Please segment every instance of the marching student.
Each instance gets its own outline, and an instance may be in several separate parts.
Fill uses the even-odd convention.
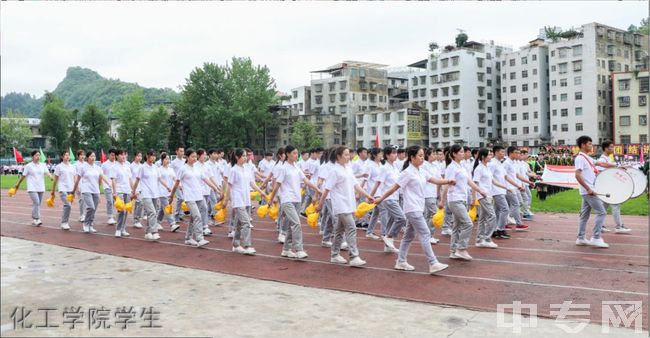
[[[363,190],[357,182],[352,170],[349,165],[350,157],[350,152],[348,148],[344,146],[338,146],[335,151],[336,159],[336,164],[332,166],[331,171],[326,180],[324,186],[324,190],[321,196],[317,208],[317,212],[322,209],[327,196],[332,193],[332,214],[337,217],[337,222],[335,226],[335,236],[333,244],[331,248],[331,263],[346,264],[347,262],[340,254],[342,240],[344,231],[349,248],[350,265],[356,267],[361,266],[367,263],[360,258],[356,238],[356,229],[354,219],[352,214],[356,209],[355,192],[362,194],[371,204],[375,199]]]
[[[221,189],[223,185],[223,167],[219,161],[220,157],[220,153],[224,153],[218,149],[210,149],[208,152],[209,156],[209,160],[207,163],[208,167],[211,172],[211,176],[210,178],[215,185]],[[210,224],[219,226],[225,222],[220,220],[218,223],[214,220],[215,210],[214,206],[221,198],[221,193],[217,193],[213,190],[210,190],[210,198],[208,203],[209,215],[209,220]]]
[[[473,224],[467,212],[468,191],[468,186],[482,195],[483,198],[487,197],[487,192],[475,184],[464,168],[460,164],[464,157],[464,151],[462,147],[458,145],[452,145],[446,159],[447,167],[445,173],[445,179],[454,181],[455,185],[445,186],[446,193],[443,193],[441,207],[446,202],[453,216],[453,222],[450,246],[450,259],[473,260],[467,250],[472,231]]]
[[[75,178],[77,174],[80,166],[85,162],[85,154],[84,150],[80,149],[76,151],[76,157],[77,161],[74,165],[75,169]],[[76,198],[77,198],[79,202],[80,211],[80,215],[79,222],[83,224],[86,211],[85,209],[84,200],[81,196],[81,192],[77,192],[77,194]]]
[[[159,181],[164,187],[169,189],[161,177],[158,168],[154,163],[156,159],[156,152],[152,149],[146,152],[146,159],[145,163],[141,165],[139,170],[135,177],[131,198],[134,199],[139,195],[141,199],[143,208],[147,216],[147,227],[145,230],[145,240],[156,241],[160,239],[159,230],[159,225],[157,221],[157,207],[159,195],[158,189]],[[137,190],[139,186],[141,189]]]
[[[361,187],[365,189],[367,179],[369,175],[368,170],[368,165],[370,161],[368,154],[368,149],[364,147],[359,147],[356,151],[358,158],[350,160],[350,166],[357,181]],[[368,213],[361,219],[357,220],[355,224],[357,228],[363,228],[368,226]],[[363,201],[360,197],[356,199],[357,204]]]
[[[250,192],[251,188],[260,193],[265,199],[267,194],[256,185],[255,178],[252,174],[251,170],[245,167],[245,163],[247,162],[246,151],[240,148],[235,148],[230,159],[231,167],[228,178],[227,184],[222,202],[224,206],[227,205],[228,201],[232,199],[232,212],[236,214],[235,231],[233,238],[233,246],[232,250],[237,253],[248,255],[253,255],[257,252],[251,245],[250,215],[248,211],[251,205]]]
[[[211,186],[205,185],[201,186],[202,193],[205,203],[198,204],[202,220],[203,228],[202,230],[204,235],[212,235],[212,232],[209,228],[209,208],[214,208],[208,204],[210,204]],[[197,151],[198,160],[195,165],[204,172],[203,176],[209,178],[207,179],[212,180],[212,172],[208,166],[207,162],[208,158],[207,152],[204,149],[200,148]]]
[[[286,159],[285,147],[279,147],[276,153],[276,160],[274,163],[270,173],[267,177],[263,182],[262,187],[270,185],[271,189],[275,185],[275,181],[279,174],[282,169]],[[288,224],[285,218],[283,211],[282,204],[280,204],[279,209],[278,217],[275,222],[276,222],[276,227],[278,231],[278,242],[284,244],[286,239],[286,235],[288,231]],[[275,202],[270,199],[270,203],[271,205]],[[300,170],[302,171],[301,167],[297,164]],[[302,202],[302,195],[301,200]]]
[[[184,167],[186,163],[185,154],[185,150],[183,146],[178,146],[175,151],[176,156],[174,160],[170,162],[170,166],[177,175],[183,167]],[[176,203],[173,209],[173,215],[176,223],[179,223],[184,215],[184,213],[181,207],[183,200],[183,186],[181,185],[178,190],[176,194]]]
[[[273,160],[273,152],[267,151],[264,155],[264,159],[260,160],[258,164],[258,168],[264,178],[264,182],[267,182],[267,180],[271,174],[272,171],[275,164]],[[261,186],[268,194],[273,187],[273,186],[267,183]],[[262,200],[260,204],[266,204],[266,200]]]
[[[84,217],[83,230],[86,233],[97,233],[93,226],[96,211],[99,204],[100,194],[99,181],[107,181],[100,166],[95,163],[96,157],[94,151],[88,151],[86,154],[86,162],[80,165],[78,168],[73,189],[74,194],[79,186],[86,210],[86,213]]]
[[[391,253],[398,253],[399,251],[394,245],[394,238],[398,236],[400,232],[406,225],[406,218],[400,205],[400,193],[388,195],[382,202],[380,211],[381,213],[381,222],[382,226],[381,233],[384,244],[384,252]],[[397,160],[397,148],[390,146],[384,148],[384,154],[386,162],[381,169],[381,173],[377,179],[380,184],[380,194],[382,195],[397,183],[401,170],[397,169],[395,164]]]
[[[272,191],[269,200],[272,201],[278,192],[281,205],[282,211],[289,226],[286,235],[281,256],[285,257],[303,259],[309,257],[303,247],[303,239],[299,213],[301,198],[300,192],[302,183],[314,190],[317,195],[321,193],[320,189],[308,179],[297,165],[298,151],[294,146],[288,145],[285,149],[287,159],[278,171],[278,176],[275,178]],[[292,246],[295,251],[292,251]]]
[[[438,192],[440,185],[430,184],[425,184],[424,190],[425,202],[424,218],[427,222],[431,233],[430,242],[432,244],[436,244],[440,241],[434,237],[435,229],[432,223],[432,219],[437,210]],[[440,177],[441,175],[439,170],[434,160],[437,156],[436,152],[430,148],[426,148],[424,154],[425,161],[420,168],[426,172],[428,176],[435,177]]]
[[[496,216],[493,204],[492,196],[492,192],[494,188],[494,178],[492,172],[487,166],[492,158],[488,149],[482,148],[477,152],[472,174],[473,180],[481,189],[487,193],[486,197],[482,195],[477,196],[480,208],[478,223],[478,230],[477,234],[476,247],[498,248],[498,245],[492,241],[491,237],[496,228]]]
[[[528,226],[522,223],[520,207],[521,207],[520,200],[520,192],[526,190],[520,180],[517,169],[517,165],[514,161],[519,157],[519,150],[514,146],[509,146],[507,149],[507,157],[503,163],[504,169],[506,174],[505,178],[509,185],[508,184],[509,189],[506,195],[506,197],[510,210],[510,216],[514,219],[515,223],[514,225],[506,225],[506,228],[510,228],[514,227],[516,231],[523,231],[528,229]]]
[[[508,189],[506,178],[506,173],[502,162],[505,157],[505,149],[501,146],[498,145],[493,147],[493,152],[494,156],[488,165],[493,177],[491,194],[493,198],[494,209],[496,217],[496,229],[493,233],[492,237],[503,239],[509,239],[510,237],[506,229],[507,219],[509,212],[509,208],[506,196]]]
[[[135,192],[139,193],[138,194],[135,199],[133,213],[134,227],[139,229],[143,227],[140,221],[143,215],[143,209],[142,200],[140,196],[141,189]],[[133,161],[130,166],[130,168],[132,175],[132,180],[135,180],[137,175],[142,167],[141,160],[142,162],[142,154],[140,151],[136,151]]]
[[[32,225],[37,226],[43,225],[40,216],[40,207],[45,190],[44,177],[46,175],[52,179],[52,176],[44,163],[40,163],[40,152],[36,150],[31,151],[32,161],[25,166],[17,183],[13,188],[17,190],[24,179],[27,179],[27,191],[32,201]]]
[[[444,212],[444,217],[441,232],[442,235],[450,236],[452,234],[452,230],[453,216],[447,204],[445,203],[443,204]],[[446,146],[443,150],[443,160],[441,173],[443,178],[444,177],[447,165],[446,160],[450,150],[450,146]],[[444,189],[442,189],[438,191],[439,193],[439,201],[442,200]]]
[[[160,156],[160,161],[161,165],[158,169],[161,177],[165,185],[158,181],[158,192],[159,190],[158,199],[158,211],[157,220],[160,227],[163,219],[166,219],[170,226],[171,232],[176,232],[180,227],[180,226],[172,214],[166,215],[164,209],[169,203],[169,197],[171,190],[176,180],[176,174],[173,168],[170,167],[170,156],[164,151]]]
[[[430,244],[430,240],[431,232],[424,217],[425,205],[425,195],[424,191],[426,183],[441,184],[455,184],[453,179],[441,179],[439,176],[435,177],[429,175],[429,173],[420,169],[424,162],[424,150],[419,146],[411,146],[406,150],[407,155],[403,168],[396,183],[391,186],[376,202],[380,203],[401,188],[404,200],[404,213],[407,219],[407,228],[403,238],[400,244],[399,254],[394,268],[398,270],[411,271],[416,269],[407,262],[407,257],[410,246],[416,234],[426,257],[427,257],[429,268],[429,273],[434,274],[447,268],[449,266],[439,262],[434,254]]]
[[[614,168],[618,167],[610,156],[614,153],[614,143],[611,141],[603,141],[601,147],[602,145],[603,152],[600,157],[596,164],[599,171],[604,170],[608,168]],[[606,211],[611,205],[613,219],[616,225],[615,228],[615,233],[619,234],[631,232],[633,230],[628,228],[623,224],[620,212],[621,206],[620,204],[610,204],[603,202],[604,207]],[[602,232],[607,232],[609,231],[603,223]]]
[[[383,151],[379,148],[372,148],[370,152],[370,158],[366,167],[368,175],[366,183],[366,191],[375,198],[381,196],[377,191],[376,181],[381,172],[383,157]],[[374,229],[377,223],[380,219],[380,211],[377,205],[371,212],[369,219],[368,226],[366,230],[366,237],[375,240],[381,240],[381,237],[374,234]]]
[[[54,174],[54,180],[52,186],[51,198],[54,198],[55,191],[57,191],[57,187],[63,206],[63,212],[60,227],[64,230],[69,230],[69,219],[71,212],[71,204],[67,199],[67,195],[73,191],[76,169],[69,161],[70,157],[69,151],[65,150],[61,152],[62,162],[55,167]]]
[[[106,209],[108,218],[107,225],[114,225],[117,223],[115,219],[113,214],[114,210],[114,202],[113,197],[112,184],[110,178],[112,175],[111,171],[116,159],[116,149],[112,148],[109,151],[109,155],[108,160],[101,164],[101,166],[103,173],[108,179],[103,182],[104,194],[106,201]]]
[[[518,163],[519,167],[518,177],[523,177],[519,179],[523,182],[529,184],[524,184],[524,191],[520,192],[522,205],[522,218],[525,220],[532,220],[534,214],[530,209],[532,201],[532,195],[530,189],[536,185],[529,179],[534,178],[540,179],[533,173],[528,162],[528,151],[525,149],[520,149],[520,157],[516,163]]]
[[[129,202],[132,190],[132,174],[129,166],[126,162],[126,153],[122,150],[117,150],[116,152],[117,160],[111,171],[111,176],[113,196],[110,198],[116,198],[119,196],[125,204]],[[126,230],[126,222],[128,215],[126,210],[122,210],[118,215],[115,233],[115,237],[125,237],[130,235]]]
[[[331,195],[328,195],[325,200],[325,204],[321,212],[320,229],[322,232],[321,246],[331,248],[332,244],[331,239],[334,227],[334,226],[338,221],[332,213]],[[325,151],[321,159],[321,167],[319,171],[317,184],[318,188],[322,190],[323,185],[327,178],[330,172],[332,167],[336,161],[335,154],[335,148],[331,147]]]
[[[576,170],[575,177],[579,184],[579,191],[582,198],[582,203],[579,218],[579,226],[576,245],[589,245],[601,248],[608,248],[609,246],[601,237],[601,232],[606,216],[606,210],[602,202],[597,196],[596,192],[593,191],[595,180],[598,170],[593,160],[588,154],[592,152],[592,139],[588,136],[580,136],[576,142],[581,152],[576,156],[574,164]],[[585,237],[586,227],[590,214],[592,210],[596,213],[595,222],[591,239],[588,241]]]

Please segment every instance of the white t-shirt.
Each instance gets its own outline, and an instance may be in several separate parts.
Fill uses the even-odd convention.
[[[402,171],[405,160],[401,160],[397,159],[394,163],[395,168],[399,171]]]
[[[473,177],[473,181],[477,183],[477,185],[487,193],[487,197],[491,197],[492,195],[493,186],[492,181],[493,175],[491,171],[487,166],[482,163],[478,163],[480,164],[474,169]],[[483,198],[482,194],[477,194],[477,197],[479,200]]]
[[[381,165],[374,161],[370,161],[366,167],[367,171],[369,175],[367,179],[366,186],[366,191],[370,194],[376,183],[379,176],[381,172]],[[374,197],[380,197],[381,195],[378,188]]]
[[[310,181],[315,184],[317,183],[319,168],[320,170],[320,161],[318,160],[311,160],[310,158],[309,171],[311,175]]]
[[[107,161],[101,164],[102,171],[105,177],[109,178],[112,177],[112,170],[113,166],[118,162],[116,161],[110,162],[112,161],[108,160]],[[103,187],[107,188],[109,188],[113,187],[109,184],[108,184]],[[107,183],[109,182],[104,182]]]
[[[131,162],[130,168],[132,175],[132,179],[134,180],[136,179],[141,167],[142,167],[142,164],[137,162],[133,162],[132,164]],[[142,189],[141,184],[139,184],[136,192],[139,193],[143,190]]]
[[[611,158],[605,154],[604,153],[599,157],[598,162],[603,162],[611,164],[615,164],[616,162]],[[607,169],[608,168],[600,167],[602,166],[597,166],[597,169],[600,171]]]
[[[432,163],[425,161],[420,169],[425,171],[430,177],[434,177],[440,179],[440,173],[438,168],[435,163],[436,162]],[[428,182],[424,186],[424,194],[425,198],[437,198],[437,191],[438,185]]]
[[[44,177],[48,172],[47,166],[43,163],[34,164],[34,162],[30,162],[25,166],[23,170],[22,175],[26,177],[27,183],[27,192],[44,192],[45,190]]]
[[[234,165],[230,170],[228,182],[230,187],[230,192],[233,208],[241,208],[251,206],[250,195],[251,184],[255,184],[254,178],[251,174],[251,170],[246,168],[245,166]]]
[[[355,192],[355,186],[357,182],[353,172],[350,166],[342,166],[341,164],[337,163],[330,168],[330,172],[324,184],[324,189],[329,190],[329,194],[332,195],[332,211],[334,215],[353,213],[356,209]]]
[[[140,166],[140,169],[136,177],[140,179],[138,186],[142,188],[140,194],[142,198],[159,198],[158,186],[159,184],[158,180],[160,175],[158,168],[155,164],[150,165],[146,163]]]
[[[275,162],[272,160],[268,160],[264,159],[259,162],[258,167],[260,171],[261,171],[265,178],[269,176],[271,173],[273,166],[274,168]]]
[[[213,161],[208,161],[207,164],[211,171],[212,177],[215,183],[220,187],[222,186],[223,182],[223,167],[219,162]]]
[[[177,157],[172,161],[171,160],[170,166],[176,173],[180,172],[181,168],[183,168],[185,165],[185,160]]]
[[[473,168],[474,162],[472,159],[465,159],[461,161],[461,165],[466,171],[468,175],[468,177],[471,177],[472,175]]]
[[[171,190],[175,184],[176,176],[174,169],[169,166],[166,168],[161,165],[158,169],[161,177]],[[159,190],[159,197],[167,197],[171,193],[158,181],[159,186],[158,188]]]
[[[112,168],[111,173],[111,178],[116,180],[116,193],[121,194],[132,194],[131,181],[132,176],[129,165],[116,162]]]
[[[202,163],[203,162],[198,161],[193,165],[202,171],[202,177],[208,178],[212,177],[212,170],[210,170],[209,166],[207,163],[207,161]],[[211,194],[210,193],[211,189],[209,185],[205,184],[205,181],[201,186],[201,191],[203,196],[207,196]]]
[[[306,177],[300,168],[295,164],[290,164],[286,161],[282,166],[276,179],[276,182],[280,183],[279,192],[279,196],[281,203],[297,203],[301,202],[301,184]]]
[[[330,162],[325,162],[321,167],[318,174],[318,178],[323,180],[321,186],[323,188],[326,181],[330,171],[333,164]],[[330,200],[331,198],[331,194],[326,195],[326,200]]]
[[[507,182],[505,179],[505,170],[502,163],[497,159],[493,158],[488,165],[494,179],[502,185],[507,187]],[[489,193],[493,196],[501,195],[505,195],[507,191],[505,189],[492,185],[492,188]]]
[[[503,165],[506,175],[511,178],[514,182],[518,182],[520,181],[517,177],[517,166],[515,162],[509,158],[505,158],[507,159],[503,162]],[[516,192],[521,185],[515,186],[511,184],[511,183],[507,181],[507,186],[510,191],[515,192]]]
[[[55,167],[54,171],[54,175],[58,177],[58,192],[71,192],[74,187],[74,178],[76,174],[76,168],[70,163],[66,164],[62,162]]]
[[[445,173],[445,179],[451,179],[455,180],[455,185],[450,185],[447,191],[447,201],[467,201],[468,193],[468,180],[469,176],[464,168],[455,161],[452,161],[447,167]]]
[[[381,173],[377,180],[381,183],[379,189],[381,196],[387,191],[394,185],[396,184],[399,177],[399,170],[396,169],[394,165],[387,162],[381,167]],[[387,200],[399,200],[399,193],[393,193],[385,199]]]
[[[582,152],[581,151],[575,159],[574,164],[576,171],[580,170],[583,178],[586,184],[593,190],[595,181],[597,168],[595,166],[593,159],[588,155]],[[580,184],[578,184],[579,191],[581,195],[587,195],[587,190]]]
[[[397,183],[401,188],[403,192],[403,207],[404,213],[416,212],[421,213],[424,211],[425,205],[425,201],[424,188],[427,183],[427,181],[431,176],[424,170],[419,169],[412,165],[409,165],[408,167],[400,172]]]
[[[177,173],[177,178],[184,187],[183,192],[183,201],[200,201],[204,199],[201,188],[204,183],[203,180],[203,173],[196,164],[199,162],[195,162],[195,163],[192,167],[188,164],[184,164]]]
[[[103,172],[100,166],[99,166],[94,162],[92,166],[86,162],[78,167],[78,171],[77,173],[80,177],[80,189],[81,193],[89,193],[96,194],[100,193],[99,184],[99,180],[101,175],[103,175]]]

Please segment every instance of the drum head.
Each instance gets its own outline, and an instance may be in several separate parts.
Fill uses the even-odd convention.
[[[604,202],[610,204],[620,204],[630,199],[634,191],[634,182],[632,178],[624,169],[616,168],[610,168],[599,173],[596,178],[594,186],[594,191],[600,195],[596,195]],[[609,197],[604,195],[609,193]]]
[[[647,182],[648,184],[647,178],[642,171],[635,168],[628,168],[627,173],[632,177],[634,184],[634,191],[631,198],[635,198],[643,194],[647,187]]]

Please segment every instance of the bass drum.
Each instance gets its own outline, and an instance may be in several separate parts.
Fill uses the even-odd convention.
[[[594,187],[594,191],[598,194],[598,198],[604,202],[612,205],[621,204],[630,199],[634,191],[634,182],[631,176],[627,172],[626,170],[619,168],[611,168],[603,171],[598,174],[595,180]]]
[[[647,187],[648,181],[647,177],[641,170],[634,168],[627,168],[627,172],[632,178],[634,182],[634,191],[631,198],[635,198],[643,194]]]

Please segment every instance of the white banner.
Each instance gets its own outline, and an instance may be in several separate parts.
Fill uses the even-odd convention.
[[[542,177],[542,183],[544,184],[563,187],[577,189],[578,187],[578,183],[575,177],[575,166],[566,166],[546,165],[543,172]]]

